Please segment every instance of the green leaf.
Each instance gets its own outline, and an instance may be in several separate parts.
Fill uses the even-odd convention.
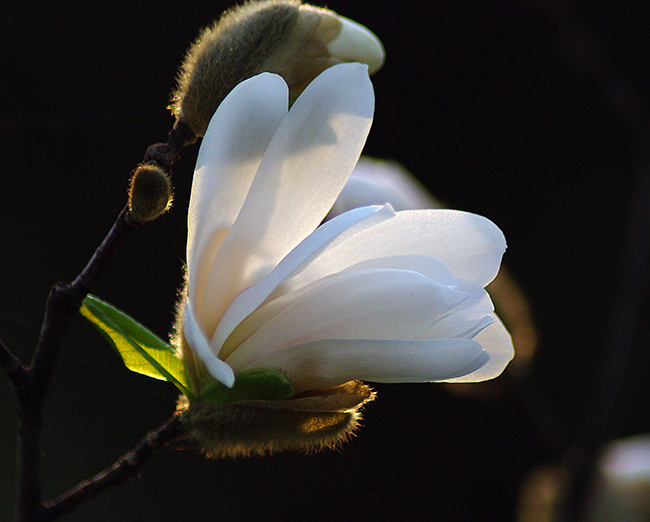
[[[161,380],[166,380],[177,386],[191,401],[193,398],[183,362],[176,354],[173,347],[128,315],[106,302],[89,294],[84,300],[80,311],[83,316],[90,321],[115,349],[129,370]]]
[[[255,369],[238,372],[233,387],[229,388],[216,381],[211,381],[205,384],[197,401],[214,404],[226,404],[246,400],[288,400],[293,394],[292,386],[288,378],[279,371],[271,369]]]

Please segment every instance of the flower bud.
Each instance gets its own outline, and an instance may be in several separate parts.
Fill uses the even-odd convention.
[[[262,72],[271,72],[281,75],[290,87],[290,100],[295,100],[308,84],[325,69],[338,63],[355,61],[368,64],[370,74],[380,69],[384,59],[384,51],[379,39],[366,28],[331,11],[302,4],[297,0],[269,0],[250,2],[227,12],[210,27],[204,30],[189,50],[180,71],[177,89],[173,94],[171,108],[178,122],[188,125],[198,138],[203,135],[214,112],[225,96],[240,82]]]
[[[364,404],[374,399],[375,393],[367,386],[357,381],[352,381],[337,387],[311,391],[287,400],[247,400],[221,405],[194,402],[190,404],[183,402],[179,403],[180,420],[186,435],[200,446],[208,457],[215,458],[264,455],[287,450],[309,452],[334,447],[348,439],[358,426],[361,417],[360,410]]]
[[[131,178],[129,189],[129,198],[128,202],[131,218],[136,222],[141,223],[155,219],[171,207],[173,197],[171,180],[168,174],[159,166],[153,163],[140,164],[135,170]]]

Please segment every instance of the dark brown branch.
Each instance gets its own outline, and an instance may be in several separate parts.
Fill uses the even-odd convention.
[[[7,375],[11,382],[14,389],[22,389],[27,383],[28,378],[26,369],[18,359],[0,339],[0,365]]]
[[[30,387],[26,387],[18,394],[17,409],[18,413],[17,474],[18,479],[17,486],[16,521],[20,522],[33,520],[41,508],[41,444],[42,422],[42,399],[38,397],[30,398]]]
[[[612,309],[611,323],[580,434],[575,443],[567,452],[565,463],[572,476],[571,492],[561,514],[560,521],[589,520],[586,509],[597,471],[597,460],[609,434],[610,425],[615,415],[632,352],[636,343],[650,281],[650,158],[645,157],[641,163],[633,191],[634,197],[627,226],[621,279],[618,286]]]
[[[107,488],[123,484],[137,477],[141,468],[145,465],[156,451],[177,439],[181,436],[180,423],[176,414],[157,429],[150,432],[130,451],[118,459],[113,465],[89,479],[82,482],[67,492],[50,502],[45,503],[43,509],[38,516],[34,518],[34,522],[45,522],[53,520],[70,511],[82,502],[92,498]]]
[[[63,340],[72,318],[107,267],[127,234],[139,225],[131,219],[128,204],[120,213],[108,234],[77,278],[70,284],[61,283],[54,286],[47,299],[45,314],[37,347],[31,366],[25,369],[5,345],[0,346],[0,363],[10,377],[17,399],[18,421],[18,450],[17,454],[18,480],[16,510],[16,522],[32,522],[40,519],[44,512],[41,496],[41,445],[44,399],[53,375],[56,361],[60,352]],[[167,143],[150,146],[143,161],[154,161],[170,171],[178,159],[180,149],[193,140],[186,130],[179,128],[172,131]],[[92,495],[103,488],[97,486],[105,483],[110,484],[123,475],[126,464],[120,464],[115,470],[107,472],[108,478],[95,478],[82,488],[85,493],[75,493],[75,503]],[[137,468],[138,459],[146,460],[154,449],[153,441],[158,440],[155,435],[143,441],[144,446],[125,461]],[[162,430],[162,434],[169,434],[170,429]],[[69,500],[60,505],[71,505]],[[57,513],[65,512],[59,507]]]
[[[18,480],[16,514],[16,520],[25,522],[35,519],[41,508],[41,440],[44,399],[52,377],[55,365],[63,340],[73,316],[79,309],[83,300],[108,265],[126,234],[136,226],[128,221],[128,209],[123,209],[111,230],[84,269],[71,285],[58,284],[53,287],[46,302],[46,309],[39,340],[32,363],[22,377],[22,386],[13,385],[17,398],[18,420]]]
[[[129,209],[125,207],[119,215],[115,223],[102,243],[97,249],[89,262],[76,279],[70,285],[60,284],[54,286],[47,300],[46,311],[39,341],[30,370],[33,375],[34,383],[43,395],[48,386],[54,369],[54,364],[60,350],[61,343],[69,325],[70,319],[79,309],[83,300],[91,290],[114,256],[126,235],[137,226],[129,220]]]

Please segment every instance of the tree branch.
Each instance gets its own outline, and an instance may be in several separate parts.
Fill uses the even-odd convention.
[[[5,345],[0,346],[0,363],[10,377],[17,399],[18,421],[18,481],[16,507],[16,522],[31,522],[40,519],[44,512],[41,496],[41,446],[44,399],[53,375],[56,361],[60,352],[63,340],[72,318],[107,267],[127,234],[140,224],[131,219],[128,204],[119,214],[113,226],[86,266],[71,284],[59,283],[53,287],[47,299],[45,314],[37,347],[31,365],[25,369]],[[167,143],[152,145],[147,151],[143,162],[156,162],[169,171],[178,159],[180,149],[190,142],[190,136],[181,128],[173,128]],[[150,455],[153,448],[145,442],[146,448],[140,450],[130,459],[142,457],[148,450]],[[88,484],[103,484],[106,479],[99,480],[96,476]],[[108,472],[108,477],[120,476],[123,471]],[[93,491],[97,486],[88,486],[88,491]],[[121,465],[116,469],[123,470]]]
[[[33,374],[34,385],[38,387],[40,393],[44,394],[51,380],[57,356],[60,350],[62,340],[68,328],[71,319],[81,306],[82,302],[109,264],[126,235],[138,225],[130,220],[128,208],[126,206],[120,213],[113,226],[84,269],[71,284],[58,284],[54,286],[48,297],[45,316],[39,340],[30,370]]]
[[[43,510],[34,518],[34,522],[47,522],[55,519],[70,511],[83,501],[91,499],[104,490],[113,486],[123,484],[137,477],[141,467],[145,465],[157,450],[178,439],[181,435],[179,416],[175,414],[157,429],[150,432],[130,451],[118,459],[113,465],[89,479],[82,482],[67,492],[55,499],[43,505]]]
[[[128,220],[128,208],[125,208],[119,215],[114,225],[85,268],[71,285],[61,283],[54,286],[47,299],[45,314],[38,343],[32,363],[28,369],[23,369],[19,384],[17,375],[20,370],[14,370],[15,377],[12,381],[17,399],[18,421],[18,479],[16,513],[16,520],[20,522],[34,520],[41,510],[41,445],[43,417],[43,405],[47,389],[51,381],[55,365],[63,340],[73,316],[79,309],[83,300],[108,265],[126,234],[137,226]],[[3,357],[11,363],[9,355],[5,353]]]
[[[7,375],[11,382],[14,389],[20,389],[26,385],[28,378],[27,370],[18,359],[0,339],[0,365]]]

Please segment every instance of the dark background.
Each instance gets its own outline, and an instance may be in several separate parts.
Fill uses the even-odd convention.
[[[366,154],[399,160],[450,206],[483,214],[501,226],[510,244],[504,261],[532,302],[541,342],[522,395],[514,395],[506,382],[488,397],[459,394],[437,385],[378,385],[379,399],[367,407],[363,429],[341,450],[310,456],[288,454],[269,458],[207,461],[194,450],[163,449],[142,471],[142,479],[105,492],[63,519],[68,521],[305,520],[513,520],[522,479],[533,469],[560,456],[578,437],[599,358],[606,344],[623,257],[623,243],[639,159],[639,132],[624,115],[627,106],[640,123],[650,84],[648,14],[635,1],[575,2],[569,14],[584,23],[582,36],[597,43],[577,52],[558,24],[533,1],[395,3],[329,1],[329,7],[370,27],[384,41],[387,63],[374,79],[378,107]],[[129,175],[151,143],[164,141],[173,121],[165,108],[183,53],[199,31],[228,6],[228,2],[154,1],[97,3],[24,1],[3,15],[0,132],[2,189],[0,193],[0,337],[25,363],[31,358],[49,288],[57,281],[71,281],[83,267],[124,205]],[[172,385],[131,373],[89,325],[77,317],[67,337],[46,405],[44,498],[51,498],[109,465],[173,412],[175,393]],[[164,337],[169,329],[186,237],[185,217],[196,145],[186,150],[174,178],[176,202],[170,214],[131,233],[95,293],[123,309]],[[647,323],[645,318],[608,434],[611,438],[650,431]],[[9,520],[14,500],[15,414],[9,381],[0,376],[0,520]],[[599,80],[601,64],[611,63],[630,84],[609,82],[609,93]]]

